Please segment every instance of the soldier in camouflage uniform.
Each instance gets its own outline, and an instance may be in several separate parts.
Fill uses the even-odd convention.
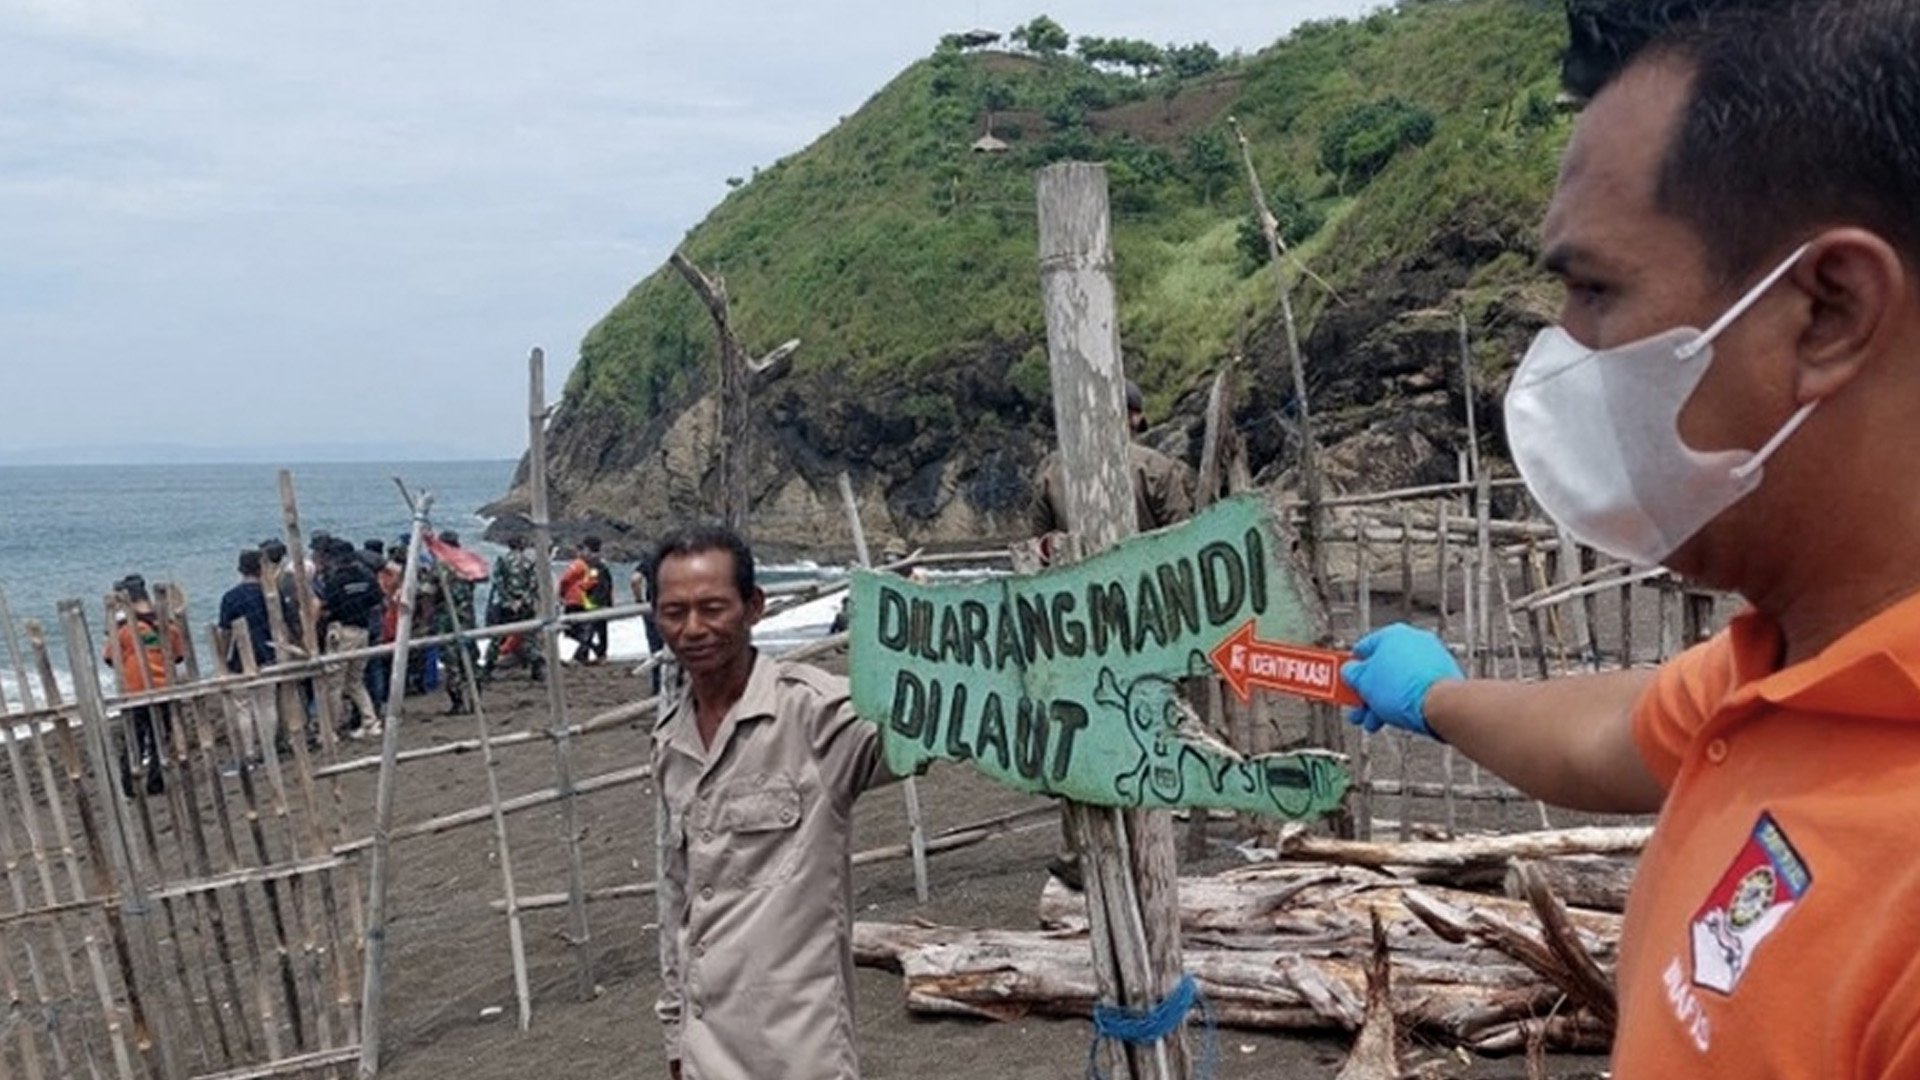
[[[434,610],[433,631],[438,634],[475,630],[478,626],[475,608],[475,583],[442,563],[436,576],[444,585],[444,594]],[[481,670],[478,649],[473,641],[459,641],[450,649],[442,651],[442,677],[450,700],[449,715],[472,714],[474,706],[467,698],[466,676],[459,653],[466,652],[466,663],[477,676]],[[439,533],[440,543],[456,548],[460,547],[459,535],[449,529]]]
[[[488,611],[488,625],[498,625],[533,619],[538,608],[537,560],[527,550],[527,540],[516,535],[508,540],[509,550],[495,561],[492,576],[492,591]],[[515,651],[528,662],[534,682],[543,680],[545,663],[540,636],[534,632],[512,635]],[[489,680],[504,648],[502,638],[492,638],[482,669],[482,680]]]

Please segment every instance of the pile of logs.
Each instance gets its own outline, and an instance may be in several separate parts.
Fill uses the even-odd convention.
[[[1599,1052],[1609,1044],[1616,1013],[1611,979],[1627,886],[1646,829],[1582,829],[1442,842],[1369,843],[1294,837],[1265,862],[1213,876],[1181,879],[1179,894],[1185,965],[1202,986],[1220,1025],[1299,1032],[1359,1031],[1366,1019],[1376,922],[1392,966],[1388,1003],[1398,1030],[1482,1053],[1513,1053],[1533,1048]],[[1008,1020],[1031,1013],[1086,1017],[1096,996],[1082,895],[1049,878],[1040,901],[1040,930],[1012,931],[869,923],[855,925],[856,961],[904,974],[910,1011]]]

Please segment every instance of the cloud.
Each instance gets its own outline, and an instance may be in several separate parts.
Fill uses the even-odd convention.
[[[522,364],[529,345],[547,346],[556,390],[583,333],[725,193],[725,182],[807,145],[947,32],[980,23],[1006,29],[1035,11],[982,0],[970,12],[867,0],[823,0],[810,4],[693,5],[567,0],[535,5],[489,0],[276,4],[245,0],[0,0],[0,263],[0,336],[28,362],[12,381],[0,442],[66,441],[83,404],[98,429],[118,433],[161,421],[190,443],[224,436],[329,441],[408,435],[511,455],[524,437]],[[1283,5],[1236,0],[1184,11],[1144,0],[1045,4],[1070,30],[1259,48],[1295,20],[1363,6],[1349,0]],[[273,386],[273,410],[235,409],[235,387]]]

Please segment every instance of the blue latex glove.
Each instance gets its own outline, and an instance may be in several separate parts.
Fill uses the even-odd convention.
[[[1437,681],[1464,678],[1464,673],[1443,643],[1432,633],[1404,624],[1395,624],[1370,633],[1357,642],[1353,650],[1355,658],[1342,665],[1342,677],[1366,704],[1348,711],[1348,720],[1371,733],[1390,726],[1437,739],[1427,722],[1423,708],[1428,692]]]

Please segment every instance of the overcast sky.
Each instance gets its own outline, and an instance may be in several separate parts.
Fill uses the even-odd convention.
[[[1258,50],[1299,20],[1374,8],[1364,0],[1218,0],[1194,7],[1157,0],[962,0],[942,5],[881,0],[767,3],[586,0],[327,0],[319,3],[201,0],[0,0],[0,358],[0,462],[33,447],[157,443],[223,448],[330,444],[429,447],[458,456],[515,456],[524,444],[525,354],[544,345],[556,395],[588,328],[726,193],[725,181],[809,144],[952,29],[1011,27],[1044,9],[1073,32]]]

